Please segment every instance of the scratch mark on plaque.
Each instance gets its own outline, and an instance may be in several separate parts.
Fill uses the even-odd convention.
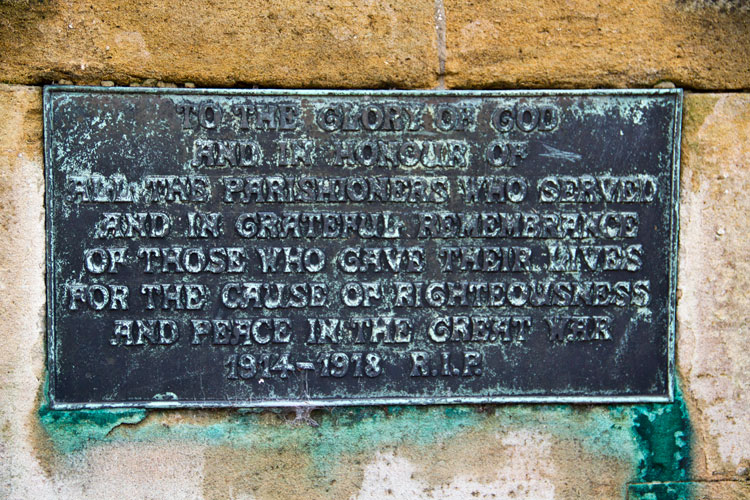
[[[546,144],[542,144],[546,151],[545,153],[541,153],[540,156],[545,157],[564,160],[573,162],[578,161],[582,158],[580,154],[564,151]]]

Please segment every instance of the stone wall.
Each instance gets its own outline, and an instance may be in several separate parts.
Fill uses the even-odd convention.
[[[750,21],[750,6],[744,1],[629,0],[600,2],[537,0],[522,2],[466,0],[358,1],[163,1],[0,0],[0,93],[0,498],[21,499],[406,499],[750,499],[750,357],[746,346],[750,331],[750,239],[746,221],[750,211],[750,95]],[[676,403],[617,406],[521,405],[344,408],[313,410],[314,427],[292,412],[250,411],[50,411],[44,398],[44,225],[41,84],[54,83],[180,86],[403,88],[569,88],[677,86],[686,87],[683,121]]]

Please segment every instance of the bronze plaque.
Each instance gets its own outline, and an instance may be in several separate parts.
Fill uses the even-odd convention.
[[[49,399],[53,408],[271,406],[517,402],[624,402],[669,401],[672,397],[681,90],[459,92],[210,90],[47,87],[44,94],[47,233]]]

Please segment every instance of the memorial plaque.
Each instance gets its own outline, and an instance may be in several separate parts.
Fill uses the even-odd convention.
[[[46,177],[49,400],[54,408],[407,404],[478,402],[621,402],[670,401],[672,392],[681,90],[464,92],[163,90],[47,87],[44,92]]]

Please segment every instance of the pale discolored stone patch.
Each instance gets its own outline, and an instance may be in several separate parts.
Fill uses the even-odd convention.
[[[629,437],[596,408],[574,416],[567,413],[568,423],[554,422],[563,416],[552,411],[546,414],[524,411],[504,411],[488,418],[478,427],[426,446],[405,445],[381,450],[365,465],[360,492],[350,498],[361,500],[388,498],[410,498],[416,500],[465,499],[469,498],[507,500],[576,500],[583,498],[594,500],[608,500],[621,497],[626,483],[632,478],[638,456]],[[612,448],[602,443],[596,448],[587,445],[584,435],[590,432],[593,439],[611,440]],[[593,435],[593,428],[601,424],[599,437]],[[522,413],[525,418],[514,418]]]
[[[35,414],[38,390],[43,381],[44,345],[44,307],[45,303],[44,272],[44,211],[43,192],[41,91],[36,88],[0,85],[0,199],[0,442],[0,466],[3,470],[3,483],[0,489],[2,498],[35,498],[15,494],[15,489],[41,472],[33,458],[31,438],[33,424],[29,421]]]
[[[472,0],[445,0],[447,36],[446,84],[454,88],[569,87],[573,88],[651,86],[663,80],[669,80],[682,87],[717,89],[750,88],[750,13],[739,9],[701,8],[674,0],[620,1],[591,2],[584,0],[557,2],[549,0],[479,2]]]
[[[373,462],[366,467],[361,491],[355,498],[359,500],[379,500],[387,497],[432,500],[462,500],[467,498],[508,500],[512,498],[519,499],[555,500],[555,484],[548,478],[528,477],[529,470],[525,467],[526,463],[516,463],[509,460],[509,466],[496,471],[496,479],[488,482],[479,482],[470,474],[458,474],[449,481],[438,485],[433,485],[415,476],[416,467],[408,459],[392,454],[378,454]],[[534,466],[549,466],[542,457],[535,457]],[[544,454],[549,452],[542,447],[540,451]]]
[[[750,352],[747,347],[747,339],[750,334],[750,233],[747,228],[750,205],[750,96],[746,94],[686,95],[684,114],[682,192],[678,290],[678,367],[697,442],[694,448],[696,475],[707,478],[741,475],[750,462],[750,400],[747,389],[750,385]]]
[[[437,83],[438,65],[433,0],[401,2],[337,0],[318,2],[280,0],[169,2],[52,0],[48,2],[32,2],[23,7],[0,3],[0,81],[33,84],[68,79],[76,83],[98,84],[102,79],[122,84],[153,79],[181,83],[187,81],[204,86],[332,87],[431,87]]]

